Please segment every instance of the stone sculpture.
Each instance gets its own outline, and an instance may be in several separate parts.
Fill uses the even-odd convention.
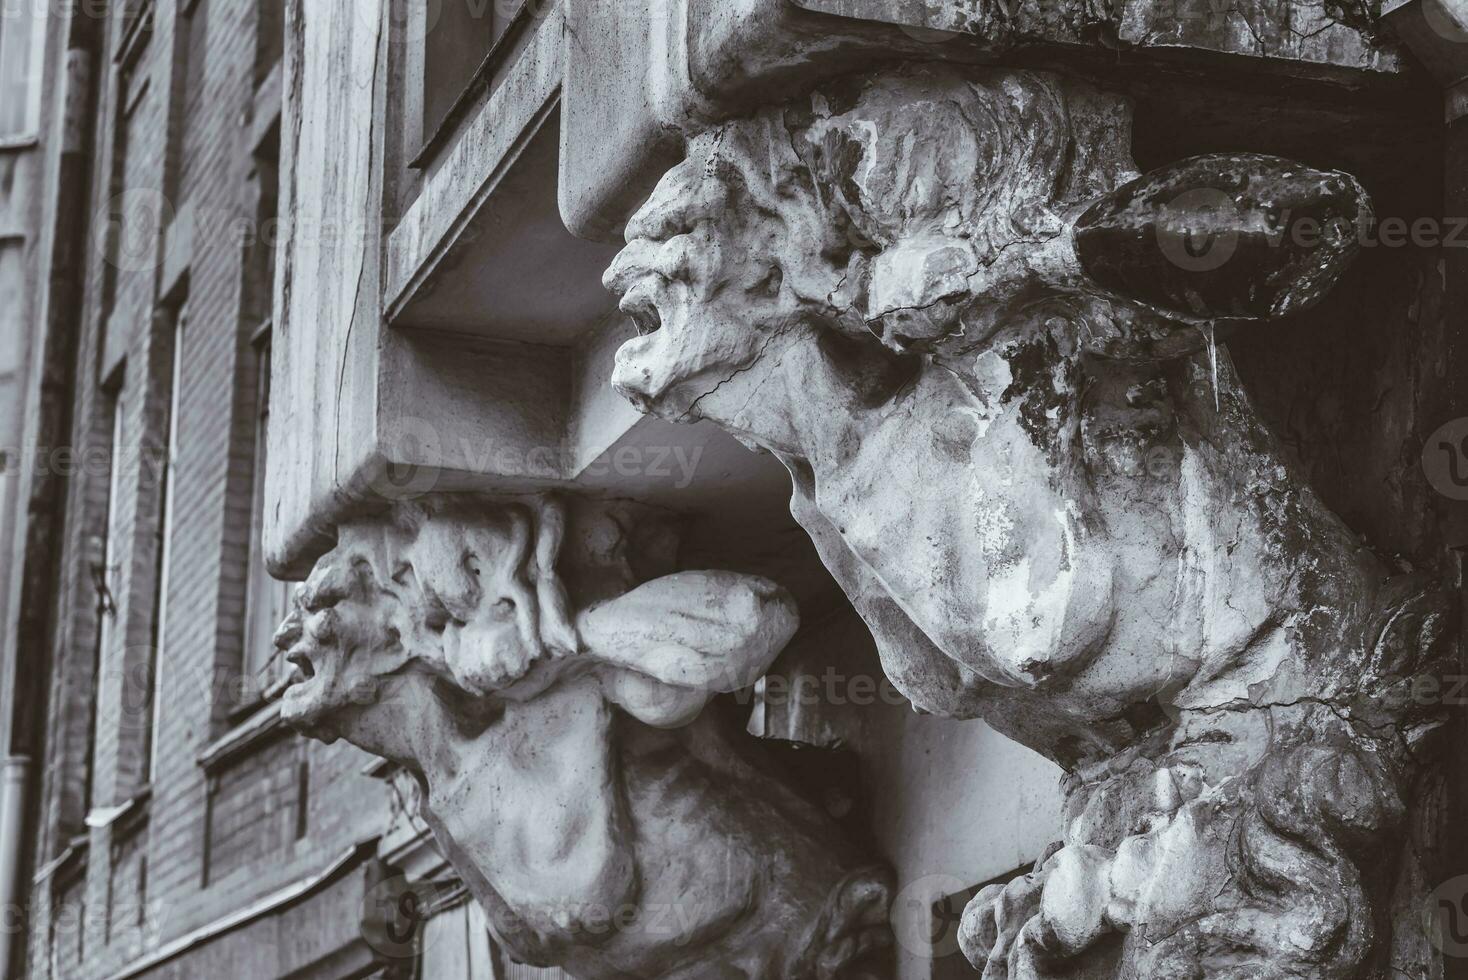
[[[1398,832],[1415,782],[1433,765],[1432,736],[1444,709],[1404,693],[1450,663],[1458,630],[1454,602],[1430,577],[1397,574],[1330,513],[1294,471],[1252,408],[1215,331],[1258,329],[1319,299],[1347,269],[1371,206],[1354,178],[1252,153],[1198,158],[1140,177],[1130,157],[1130,105],[1078,81],[1043,73],[913,66],[846,80],[699,135],[627,228],[628,244],[605,279],[642,334],[621,348],[613,383],[640,408],[680,422],[709,419],[783,461],[794,479],[793,511],[877,639],[888,676],[922,710],[987,722],[1059,763],[1069,774],[1065,840],[1026,878],[979,894],[964,914],[963,949],[986,978],[1377,977],[1386,957],[1386,905],[1407,858]]]
[[[549,499],[490,504],[436,499],[400,506],[389,519],[349,524],[303,586],[275,641],[299,672],[284,696],[282,716],[305,733],[327,741],[342,738],[416,773],[424,790],[423,815],[450,861],[488,913],[499,940],[521,961],[563,967],[579,978],[828,978],[869,976],[861,965],[888,943],[889,884],[884,870],[858,861],[824,814],[746,760],[717,726],[698,716],[713,695],[746,687],[762,674],[796,630],[797,614],[790,595],[767,579],[722,572],[681,572],[641,582],[650,567],[666,567],[666,537],[656,520],[629,504],[576,503],[569,511]]]

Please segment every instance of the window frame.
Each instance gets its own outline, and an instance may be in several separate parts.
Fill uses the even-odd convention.
[[[97,622],[94,640],[92,716],[89,724],[85,780],[84,807],[89,814],[99,806],[95,776],[98,742],[102,734],[103,701],[111,687],[106,683],[103,669],[118,629],[120,584],[117,578],[122,566],[116,559],[120,542],[119,526],[122,469],[119,458],[124,443],[126,399],[125,370],[120,368],[115,382],[104,386],[101,390],[106,403],[107,458],[109,467],[106,502],[103,512],[102,534],[92,573]]]
[[[30,37],[25,41],[27,53],[25,103],[22,125],[13,132],[0,132],[0,150],[30,147],[39,142],[40,134],[49,5],[41,0],[0,0],[0,97],[8,84],[14,81],[7,73],[5,64],[7,25],[11,24],[11,11],[17,9],[23,12],[18,23],[30,29]]]
[[[426,171],[449,144],[474,106],[497,86],[496,74],[512,61],[511,55],[531,24],[540,19],[538,15],[544,0],[512,0],[517,6],[507,12],[486,1],[486,6],[493,7],[491,28],[492,40],[479,64],[443,113],[435,120],[429,110],[429,82],[425,66],[431,55],[429,36],[433,25],[410,21],[410,43],[417,45],[418,56],[413,64],[418,76],[409,83],[417,88],[415,103],[419,139],[408,143],[408,169]],[[400,3],[411,3],[413,0],[396,0]]]
[[[179,450],[179,425],[184,343],[189,317],[189,307],[186,298],[173,312],[167,430],[160,491],[158,561],[153,602],[153,636],[149,699],[150,713],[147,729],[149,742],[145,756],[147,762],[142,783],[149,786],[158,770],[158,754],[160,750],[161,694],[167,636],[172,550]]]
[[[232,708],[230,715],[235,718],[245,717],[279,697],[285,683],[285,673],[270,643],[280,622],[288,612],[293,584],[271,577],[266,566],[262,537],[265,511],[265,480],[268,462],[269,403],[271,382],[272,324],[267,318],[251,339],[251,349],[255,357],[256,381],[252,415],[254,444],[252,456],[251,503],[251,524],[248,541],[245,610],[239,662],[241,702]]]

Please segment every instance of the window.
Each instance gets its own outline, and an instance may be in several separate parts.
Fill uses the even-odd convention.
[[[442,125],[450,110],[473,80],[481,64],[488,55],[496,39],[495,24],[496,20],[493,0],[446,0],[440,4],[428,3],[425,22],[424,101],[425,135],[431,135]],[[411,4],[422,0],[405,0]]]
[[[514,38],[523,32],[511,29],[524,23],[529,0],[396,0],[405,6],[404,12],[408,31],[417,31],[421,20],[423,97],[421,105],[425,154],[450,129],[461,104],[491,82],[492,66],[504,63],[502,50],[513,45]]]
[[[182,105],[182,118],[175,112],[170,124],[170,155],[165,197],[173,202],[186,200],[194,189],[195,176],[191,170],[204,155],[196,150],[190,154],[184,142],[191,138],[196,139],[203,128],[200,124],[201,112],[208,103],[209,95],[206,76],[209,30],[209,0],[193,0],[183,18],[183,35],[186,41],[178,50],[180,63],[175,67],[184,85],[177,98]]]
[[[240,662],[241,702],[231,706],[237,711],[253,708],[278,691],[285,674],[273,646],[273,635],[288,611],[292,585],[272,579],[266,567],[262,538],[265,520],[269,409],[271,387],[271,311],[274,281],[278,187],[278,132],[272,132],[255,152],[253,177],[258,195],[255,210],[256,232],[246,251],[241,316],[244,327],[251,332],[250,355],[238,377],[251,411],[251,473],[246,576],[245,617]]]
[[[45,0],[0,0],[0,142],[34,139],[38,132],[42,83],[45,13],[48,5]]]
[[[254,71],[254,83],[257,88],[268,78],[276,65],[281,61],[284,45],[284,19],[283,0],[258,0],[256,7],[258,14]]]
[[[96,748],[102,713],[102,699],[109,687],[102,675],[102,669],[111,648],[117,625],[118,610],[115,597],[120,594],[120,568],[119,545],[122,538],[120,496],[122,464],[118,457],[123,445],[124,408],[121,383],[106,392],[108,441],[105,455],[109,468],[108,483],[102,539],[95,545],[92,577],[96,598],[98,624],[93,655],[94,699],[86,771],[86,805],[89,811],[97,804],[93,777]]]
[[[253,464],[254,476],[250,533],[248,589],[246,604],[247,614],[241,670],[246,704],[251,705],[272,694],[283,678],[281,663],[273,647],[273,635],[288,612],[292,583],[279,581],[271,577],[266,567],[262,539],[265,511],[265,481],[267,466],[267,439],[269,416],[271,346],[267,330],[256,345],[255,450]]]
[[[49,968],[51,977],[79,976],[85,960],[86,914],[85,892],[86,880],[86,862],[73,855],[58,871],[54,880],[51,916]]]
[[[147,692],[148,714],[145,729],[147,740],[143,755],[147,765],[139,782],[147,784],[156,768],[156,758],[160,743],[158,728],[161,718],[158,700],[162,688],[161,675],[166,658],[162,653],[166,639],[171,549],[175,492],[180,446],[178,432],[184,333],[188,317],[187,306],[179,306],[173,317],[165,453],[160,470],[158,538],[152,627],[151,662],[148,666]]]
[[[150,127],[162,123],[158,116],[160,101],[151,95],[151,73],[135,71],[131,60],[116,71],[119,102],[111,136],[113,144],[106,232],[107,260],[103,268],[103,309],[110,315],[121,305],[128,317],[139,318],[149,315],[153,296],[154,274],[159,259],[158,244],[169,206],[154,188],[150,193],[153,159],[148,147]]]

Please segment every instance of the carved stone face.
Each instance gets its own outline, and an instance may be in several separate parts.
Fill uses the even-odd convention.
[[[627,229],[628,245],[604,278],[642,334],[620,350],[612,383],[641,408],[678,421],[707,416],[737,429],[732,417],[779,359],[783,344],[808,326],[882,344],[899,353],[925,350],[945,335],[960,331],[973,346],[1005,325],[1005,313],[1031,301],[1038,281],[1069,287],[1076,271],[1061,234],[1065,209],[1125,172],[1124,155],[1105,154],[1127,127],[1116,119],[1118,103],[1087,91],[1082,117],[1068,121],[1067,92],[1051,78],[1011,72],[973,83],[945,70],[915,70],[818,93],[807,106],[770,109],[692,140],[686,160],[669,172]],[[945,138],[916,143],[901,133],[940,132]],[[770,442],[775,432],[756,428],[752,435]],[[1085,150],[1070,149],[1072,131]]]
[[[975,680],[1028,685],[1090,647],[1109,614],[1110,572],[1084,552],[1085,516],[1073,503],[1081,483],[1071,478],[1079,342],[1032,306],[1047,277],[1056,294],[1072,285],[1077,269],[1065,254],[1061,213],[1123,165],[1072,159],[1063,91],[1047,78],[1020,73],[974,84],[947,72],[916,71],[876,81],[859,95],[816,96],[808,113],[771,111],[697,139],[628,228],[629,243],[605,280],[645,334],[620,350],[613,384],[643,409],[676,420],[703,418],[816,469],[796,498],[820,496],[819,506],[797,514],[810,530],[824,511],[854,569],[876,567],[905,612],[968,677],[954,677],[955,666],[916,667],[911,645],[892,637],[887,668],[899,685],[925,707],[956,712],[951,693]],[[967,377],[934,374],[914,390],[919,357],[955,333],[963,336]],[[944,133],[944,139],[918,146],[900,135],[922,131]],[[855,571],[845,585],[854,596],[865,588]],[[1076,124],[1092,149],[1107,142]]]
[[[283,697],[283,717],[311,735],[328,740],[342,737],[366,749],[398,759],[408,701],[409,685],[436,676],[469,696],[484,698],[524,683],[537,665],[568,651],[543,640],[543,631],[556,637],[556,617],[544,615],[540,597],[527,578],[525,562],[530,551],[529,528],[520,514],[472,525],[451,519],[429,522],[413,535],[395,529],[349,530],[338,548],[321,561],[307,582],[297,589],[293,609],[274,639],[297,673]],[[400,564],[391,571],[382,564],[382,536],[397,543]]]
[[[1214,154],[1131,175],[1125,124],[1105,119],[1104,102],[1055,77],[914,67],[828,87],[809,102],[732,123],[699,140],[629,228],[631,243],[607,280],[643,324],[676,323],[675,337],[629,344],[616,381],[643,407],[674,418],[707,418],[780,454],[795,479],[794,512],[877,639],[889,677],[921,708],[985,720],[1071,770],[1064,846],[1033,874],[985,891],[968,907],[961,943],[984,976],[1365,976],[1386,959],[1373,931],[1385,918],[1389,866],[1426,732],[1447,717],[1436,708],[1388,707],[1371,691],[1443,672],[1456,620],[1425,611],[1453,599],[1386,571],[1289,466],[1212,331],[1219,320],[1238,331],[1309,308],[1337,283],[1357,252],[1353,229],[1371,218],[1365,191],[1353,177],[1255,153]]]
[[[296,589],[292,611],[277,632],[274,642],[297,672],[282,698],[282,719],[310,735],[328,742],[344,737],[360,745],[363,712],[382,701],[385,679],[403,669],[410,659],[389,619],[392,605],[376,602],[367,587],[372,572],[366,567],[330,560],[320,563],[309,579]]]
[[[942,713],[974,714],[997,690],[1064,691],[1057,720],[1114,720],[1167,685],[1186,683],[1195,667],[1166,654],[1176,635],[1229,649],[1229,631],[1258,628],[1211,615],[1210,590],[1231,589],[1232,561],[1194,568],[1187,563],[1246,524],[1267,543],[1280,538],[1257,514],[1230,512],[1235,495],[1220,455],[1272,485],[1278,466],[1245,400],[1213,391],[1238,384],[1221,352],[1209,371],[1206,323],[1215,318],[1262,319],[1307,307],[1337,279],[1354,252],[1351,236],[1298,248],[1276,223],[1281,214],[1351,224],[1366,205],[1356,181],[1265,156],[1223,155],[1185,162],[1139,179],[1130,158],[1128,112],[1118,100],[1053,75],[915,67],[850,82],[701,136],[628,227],[629,244],[606,278],[646,333],[621,350],[613,383],[643,409],[676,420],[707,419],[783,457],[796,477],[796,513],[877,636],[890,676],[915,703]],[[1254,578],[1260,610],[1280,603],[1279,581]],[[1216,241],[1222,245],[1212,266],[1187,250]],[[1269,543],[1271,574],[1297,558]]]
[[[640,408],[674,420],[687,420],[696,402],[729,378],[755,364],[767,344],[790,323],[789,305],[781,300],[785,274],[773,259],[775,243],[760,240],[769,231],[745,219],[758,213],[731,165],[701,154],[667,174],[652,200],[628,226],[629,245],[606,276],[607,285],[622,296],[621,308],[636,324],[640,335],[618,350],[612,381],[615,388]],[[730,171],[712,175],[707,169]]]

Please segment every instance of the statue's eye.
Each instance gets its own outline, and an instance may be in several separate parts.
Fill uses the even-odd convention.
[[[516,610],[516,604],[513,599],[506,597],[496,602],[492,608],[496,618],[501,620],[513,618]]]

